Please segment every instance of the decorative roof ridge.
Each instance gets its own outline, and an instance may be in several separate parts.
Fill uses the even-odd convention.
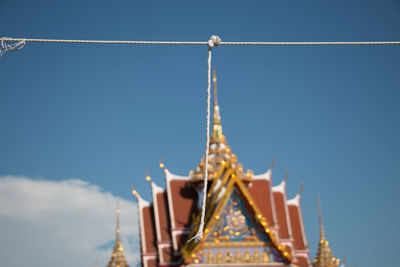
[[[214,212],[216,206],[218,206],[219,198],[221,191],[225,192],[226,190],[225,186],[226,187],[229,183],[231,176],[234,175],[234,170],[229,167],[227,169],[224,163],[217,172],[217,179],[212,180],[208,190],[210,192],[207,194],[206,205],[206,211],[205,220],[209,220],[209,215]],[[193,222],[194,225],[198,225],[200,221],[201,216],[196,216]],[[192,233],[195,233],[196,227],[195,227],[193,228],[192,229]]]

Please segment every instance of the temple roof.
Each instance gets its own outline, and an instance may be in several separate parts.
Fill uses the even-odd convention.
[[[314,260],[314,267],[336,267],[340,264],[339,263],[340,260],[333,257],[332,253],[329,246],[329,242],[326,239],[325,233],[322,221],[322,216],[320,198],[318,195],[318,205],[319,217],[320,233],[320,237],[317,254]]]
[[[245,172],[228,145],[222,130],[220,110],[217,97],[217,80],[214,70],[213,81],[214,97],[212,123],[209,144],[208,164],[205,164],[205,154],[196,169],[190,172],[188,176],[175,175],[169,171],[160,159],[160,168],[164,171],[166,188],[158,187],[147,173],[146,180],[151,183],[152,195],[152,202],[143,201],[135,190],[131,190],[138,200],[141,244],[142,250],[141,257],[143,266],[191,266],[195,264],[211,266],[218,264],[239,263],[243,266],[255,264],[259,266],[293,266],[308,267],[312,266],[304,228],[300,202],[300,193],[292,199],[287,199],[286,184],[287,174],[279,185],[273,186],[272,175],[273,162],[267,172],[255,176],[252,171]],[[203,238],[198,242],[190,241],[197,233],[201,220],[200,204],[198,200],[202,197],[205,165],[209,165],[208,176],[209,182],[205,196],[206,202]]]
[[[107,267],[129,267],[126,260],[124,255],[122,241],[121,243],[120,236],[120,220],[119,216],[120,212],[119,205],[119,200],[118,202],[116,212],[116,238],[114,246],[112,255]]]

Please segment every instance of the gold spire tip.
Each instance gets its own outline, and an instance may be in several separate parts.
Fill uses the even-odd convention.
[[[213,70],[213,82],[216,83],[217,81],[216,75],[216,71],[214,67]]]
[[[318,212],[319,218],[320,234],[320,241],[325,240],[325,234],[323,226],[322,217],[322,210],[321,205],[320,196],[318,193]]]
[[[213,81],[214,97],[214,106],[218,106],[217,88],[217,82],[216,71],[214,67],[213,72]]]

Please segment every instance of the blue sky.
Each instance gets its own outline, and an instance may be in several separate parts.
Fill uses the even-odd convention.
[[[288,197],[295,196],[303,180],[305,188],[302,198],[302,207],[309,244],[314,258],[318,240],[318,228],[316,196],[321,194],[325,228],[334,256],[347,258],[350,266],[394,265],[397,260],[399,229],[398,197],[400,152],[399,93],[400,46],[255,47],[221,46],[213,51],[213,64],[217,69],[219,93],[223,130],[229,144],[243,166],[257,173],[266,172],[274,156],[277,164],[273,171],[273,184],[278,184],[289,168]],[[145,199],[150,199],[150,187],[144,178],[146,169],[159,185],[165,184],[158,163],[160,155],[171,172],[184,175],[196,167],[204,152],[205,138],[206,63],[207,47],[195,46],[140,46],[44,44],[28,43],[22,50],[7,52],[0,60],[0,176],[46,182],[59,182],[74,178],[99,187],[101,192],[135,202],[129,191],[132,183]],[[0,36],[38,38],[127,40],[173,40],[206,41],[215,33],[224,41],[344,41],[399,40],[400,4],[396,1],[314,1],[300,2],[278,1],[201,1],[163,1],[157,2],[127,1],[16,1],[3,0],[0,4]],[[0,218],[4,222],[9,219],[4,213]],[[114,226],[110,224],[111,240]],[[14,203],[22,201],[15,196]]]

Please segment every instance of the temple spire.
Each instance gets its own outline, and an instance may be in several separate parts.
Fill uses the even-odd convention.
[[[214,67],[213,72],[213,82],[214,98],[214,109],[215,111],[215,107],[219,106],[218,105],[217,87],[217,82],[216,71]]]
[[[216,142],[220,141],[224,142],[226,140],[225,139],[222,133],[221,119],[219,105],[218,106],[217,86],[217,81],[216,72],[214,68],[213,71],[213,79],[214,99],[213,119],[213,120],[212,141]]]
[[[320,236],[320,244],[323,240],[324,242],[326,238],[325,239],[325,235],[322,219],[322,212],[320,199],[320,195],[318,195],[318,210],[319,220]]]
[[[122,241],[121,243],[120,236],[120,206],[119,199],[117,199],[116,218],[116,238],[114,246],[112,255],[107,267],[113,267],[117,266],[122,267],[129,267],[124,255]],[[133,190],[132,192],[135,190],[131,189]]]
[[[229,163],[233,169],[235,169],[235,174],[239,177],[247,180],[252,177],[252,173],[250,170],[246,175],[243,171],[243,167],[237,160],[236,154],[232,153],[231,149],[228,145],[225,137],[223,134],[221,122],[220,110],[218,102],[217,87],[217,81],[216,72],[214,68],[213,73],[213,84],[214,100],[212,129],[210,141],[210,147],[208,160],[209,166],[208,170],[210,179],[211,178],[212,180],[214,176],[220,168],[220,166]],[[195,170],[190,172],[191,178],[200,181],[204,181],[205,156],[203,156],[201,160],[200,164]]]
[[[320,237],[317,254],[314,261],[314,267],[337,267],[339,264],[340,260],[333,257],[332,253],[329,246],[329,242],[326,239],[323,225],[322,220],[322,211],[321,206],[320,197],[318,194],[318,207],[319,219]]]

